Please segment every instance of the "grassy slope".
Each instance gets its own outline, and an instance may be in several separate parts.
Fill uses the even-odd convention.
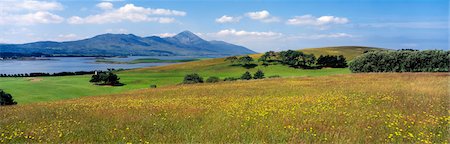
[[[151,84],[155,84],[159,87],[180,83],[186,74],[195,72],[205,77],[214,76],[218,76],[222,78],[227,77],[238,77],[247,70],[241,67],[232,66],[221,59],[209,59],[205,60],[184,63],[158,67],[145,68],[121,72],[118,74],[121,78],[121,82],[128,85],[121,87],[116,87],[94,86],[88,83],[90,75],[80,76],[50,77],[40,77],[41,81],[31,81],[26,78],[0,78],[0,88],[12,94],[19,104],[24,104],[34,102],[41,102],[95,95],[108,94],[121,92],[134,89],[146,88]],[[311,70],[305,70],[295,69],[279,65],[265,67],[258,67],[248,70],[254,72],[258,69],[264,70],[266,76],[275,75],[279,75],[284,77],[295,76],[320,76],[329,75],[350,73],[348,69],[333,69]],[[351,47],[349,48],[341,47],[337,49],[334,47],[334,51],[343,50],[338,54],[343,54],[347,57],[351,57],[361,53],[366,50],[361,48]],[[311,49],[307,50],[319,55],[325,53],[329,53],[329,48],[317,48],[317,50]],[[257,58],[258,54],[252,56]]]
[[[162,88],[133,91],[116,95],[80,98],[71,100],[6,107],[0,107],[0,142],[12,143],[61,142],[84,143],[142,142],[187,143],[233,143],[237,142],[250,143],[278,143],[282,142],[297,143],[422,143],[430,142],[448,143],[449,118],[448,84],[449,75],[445,73],[387,73],[383,74],[355,74],[317,77],[272,79],[205,84],[170,86]]]
[[[316,48],[312,48],[300,49],[300,51],[302,51],[306,53],[311,53],[316,55],[317,57],[321,55],[343,55],[348,59],[346,60],[351,60],[357,56],[365,52],[365,51],[374,50],[384,50],[381,48],[366,47],[356,46],[343,46],[339,47],[332,47]]]

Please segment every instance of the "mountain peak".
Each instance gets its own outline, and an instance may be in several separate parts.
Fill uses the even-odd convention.
[[[193,33],[189,31],[184,31],[180,33],[172,37],[172,38],[177,40],[179,42],[184,44],[195,43],[193,44],[197,43],[200,43],[207,42]]]

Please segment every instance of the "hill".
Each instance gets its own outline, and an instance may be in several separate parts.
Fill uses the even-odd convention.
[[[310,70],[296,69],[280,65],[273,65],[266,67],[260,66],[250,69],[246,69],[239,66],[231,66],[230,62],[225,62],[223,58],[216,58],[190,62],[182,63],[156,67],[143,68],[119,72],[118,74],[125,86],[119,87],[103,87],[93,86],[88,82],[91,75],[77,76],[53,77],[40,77],[38,81],[34,81],[27,78],[0,78],[0,88],[14,95],[14,98],[21,104],[46,101],[50,101],[96,95],[116,93],[137,89],[148,88],[150,84],[155,84],[159,87],[174,85],[180,83],[186,74],[194,73],[198,73],[205,78],[212,76],[216,76],[222,79],[228,77],[240,77],[246,71],[255,72],[259,69],[263,70],[266,76],[278,75],[282,77],[317,76],[321,76],[341,74],[346,74],[351,72],[346,68],[331,68],[316,70]],[[359,48],[349,47],[348,48],[334,49],[337,51],[342,50],[346,52],[339,52],[346,56],[361,53]],[[318,50],[310,49],[316,55],[320,55],[314,52],[323,52],[322,48],[316,48]],[[256,58],[261,54],[254,54],[253,57]]]
[[[449,124],[448,113],[448,74],[442,73],[385,73],[383,74],[356,74],[316,77],[305,77],[229,82],[210,84],[180,85],[154,89],[147,89],[112,95],[93,97],[87,97],[62,101],[5,107],[0,107],[0,142],[9,143],[144,143],[336,143],[448,143],[448,129]]]
[[[333,47],[313,48],[308,48],[298,50],[303,52],[316,55],[317,57],[321,55],[344,55],[344,58],[345,56],[347,60],[351,60],[357,56],[362,54],[367,51],[372,51],[383,50],[387,50],[383,48],[368,47],[356,46],[339,46],[337,47]]]
[[[78,55],[101,56],[136,55],[151,55],[155,56],[164,55],[170,56],[171,55],[196,56],[215,57],[234,55],[251,54],[255,53],[255,52],[244,47],[220,41],[207,41],[188,31],[184,31],[172,37],[162,38],[157,36],[141,37],[131,34],[105,34],[86,39],[76,41],[60,42],[46,41],[22,44],[6,44],[0,45],[0,52],[27,53],[40,53],[54,55]]]

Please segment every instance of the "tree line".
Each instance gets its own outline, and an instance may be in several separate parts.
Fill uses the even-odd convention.
[[[449,72],[450,55],[450,51],[436,50],[426,50],[422,51],[406,49],[401,50],[397,50],[375,51],[367,52],[355,58],[349,65],[350,70],[355,73],[362,72]]]
[[[223,81],[235,81],[240,79],[241,80],[261,79],[265,79],[265,75],[263,71],[262,70],[258,70],[252,75],[250,72],[246,71],[246,72],[242,74],[240,78],[230,77],[224,78]],[[182,84],[188,84],[203,83],[205,82],[203,78],[199,74],[195,73],[191,73],[193,74],[187,74],[184,78]],[[215,83],[221,81],[222,81],[219,77],[213,76],[212,76],[207,79],[206,78],[206,83]],[[275,76],[278,77],[280,76]]]
[[[258,61],[262,62],[262,65],[267,66],[277,64],[281,64],[296,68],[315,69],[325,67],[342,68],[347,67],[347,63],[346,58],[342,55],[337,56],[333,55],[324,55],[326,56],[320,55],[317,59],[314,54],[306,54],[300,51],[288,50],[286,51],[282,51],[278,52],[270,51],[263,54],[258,60]],[[225,60],[235,64],[241,65],[247,68],[250,64],[256,65],[253,58],[247,55],[242,57],[233,56],[225,58]]]

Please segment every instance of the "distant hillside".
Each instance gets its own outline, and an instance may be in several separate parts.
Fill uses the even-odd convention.
[[[91,38],[75,41],[62,42],[44,41],[22,44],[8,44],[0,45],[0,52],[26,53],[39,53],[57,55],[173,55],[196,56],[212,56],[212,57],[233,55],[252,54],[255,52],[244,47],[220,41],[207,41],[188,31],[184,31],[172,37],[162,38],[157,36],[141,37],[131,34],[103,34]]]
[[[317,57],[321,55],[344,55],[344,58],[345,56],[347,60],[351,60],[357,56],[362,54],[366,51],[377,50],[386,50],[382,48],[369,47],[355,46],[339,46],[337,47],[333,47],[313,48],[308,48],[298,50],[301,51],[305,53],[313,54]]]

